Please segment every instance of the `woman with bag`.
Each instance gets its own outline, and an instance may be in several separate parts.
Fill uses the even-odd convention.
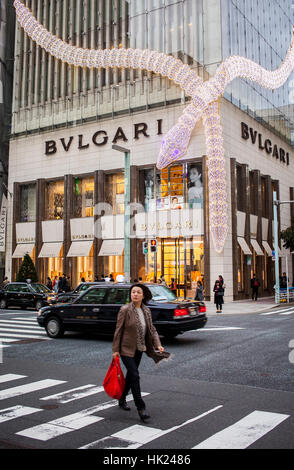
[[[216,313],[221,313],[222,311],[222,306],[224,302],[223,298],[224,294],[224,290],[223,286],[218,279],[217,281],[216,279],[215,284],[213,290],[215,294],[214,295],[214,302],[216,305],[217,310]]]
[[[119,407],[126,411],[130,410],[125,398],[131,389],[140,419],[144,421],[150,417],[146,410],[145,404],[141,395],[139,371],[138,370],[143,352],[153,359],[156,363],[165,358],[169,358],[170,354],[164,351],[157,332],[153,324],[150,309],[146,307],[146,304],[152,297],[150,290],[143,284],[138,283],[131,286],[130,291],[130,303],[122,306],[118,314],[116,328],[112,347],[114,360],[119,354],[127,370],[124,390],[119,402]]]
[[[195,293],[195,297],[194,300],[199,301],[203,301],[204,299],[203,289],[203,285],[202,285],[201,281],[197,281],[197,285]]]

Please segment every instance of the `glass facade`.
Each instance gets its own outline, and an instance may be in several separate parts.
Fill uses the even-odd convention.
[[[248,58],[270,70],[276,69],[284,59],[291,40],[292,26],[294,22],[294,10],[292,6],[292,0],[221,0],[222,34],[222,56],[223,60],[232,55],[240,55]],[[294,127],[294,106],[290,104],[290,85],[289,81],[282,87],[274,91],[264,89],[255,83],[239,79],[234,81],[226,88],[225,97],[235,105],[266,126],[271,130],[294,145],[293,133]]]
[[[197,280],[203,280],[204,272],[204,241],[203,236],[195,236],[191,238],[157,238],[157,249],[156,256],[149,251],[145,261],[145,265],[140,268],[139,274],[144,280],[152,281],[163,276],[169,287],[173,278],[176,282],[179,296],[184,296],[185,292],[191,295],[195,289]],[[203,195],[202,162],[194,162],[190,164],[178,164],[159,171],[154,168],[142,169],[142,177],[144,181],[144,205],[147,212],[156,212],[199,208],[203,210]]]

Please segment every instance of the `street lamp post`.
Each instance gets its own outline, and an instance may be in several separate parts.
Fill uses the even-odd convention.
[[[120,152],[124,153],[124,273],[125,281],[128,282],[130,281],[130,225],[129,221],[130,217],[130,207],[129,209],[130,201],[130,150],[120,146],[113,144],[111,148]]]
[[[280,303],[280,295],[279,272],[279,258],[278,235],[278,228],[277,211],[278,205],[283,204],[289,204],[294,203],[294,200],[288,201],[278,201],[277,198],[277,193],[273,191],[273,204],[274,226],[274,239],[275,261],[275,303]],[[286,277],[287,275],[287,298],[289,298],[288,289],[288,273],[287,271]],[[286,265],[288,260],[286,258]],[[288,266],[287,265],[287,269],[288,271]]]

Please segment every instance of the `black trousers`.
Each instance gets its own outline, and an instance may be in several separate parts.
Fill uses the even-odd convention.
[[[145,404],[141,396],[140,382],[140,378],[138,369],[142,356],[142,352],[137,350],[136,349],[135,357],[130,357],[121,355],[121,359],[127,370],[125,381],[125,388],[121,398],[122,401],[126,399],[126,397],[131,389],[133,396],[135,404],[138,410],[142,410],[145,409]]]
[[[257,300],[258,296],[258,287],[253,287],[252,290],[252,300],[255,300],[253,299]]]

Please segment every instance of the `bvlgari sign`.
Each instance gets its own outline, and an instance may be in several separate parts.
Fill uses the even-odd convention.
[[[288,165],[290,164],[290,157],[289,152],[287,152],[282,148],[277,145],[272,143],[271,139],[264,139],[261,133],[259,133],[251,127],[249,127],[246,123],[242,122],[241,125],[241,135],[244,140],[248,140],[250,139],[253,145],[258,145],[259,150],[265,150],[266,153],[279,161]]]
[[[53,140],[45,141],[45,155],[47,156],[54,155],[60,149],[67,152],[75,146],[80,150],[84,150],[89,148],[93,144],[98,147],[101,147],[107,144],[109,140],[109,136],[105,130],[97,130],[88,140],[82,133],[77,136],[71,136],[67,138],[60,138],[59,141]],[[134,124],[133,129],[133,138],[138,141],[142,135],[148,139],[150,136],[147,123],[142,122]],[[124,142],[128,142],[128,134],[122,127],[118,127],[112,138],[112,143],[115,144],[120,141]],[[157,135],[162,135],[162,118],[157,121],[156,127]]]

